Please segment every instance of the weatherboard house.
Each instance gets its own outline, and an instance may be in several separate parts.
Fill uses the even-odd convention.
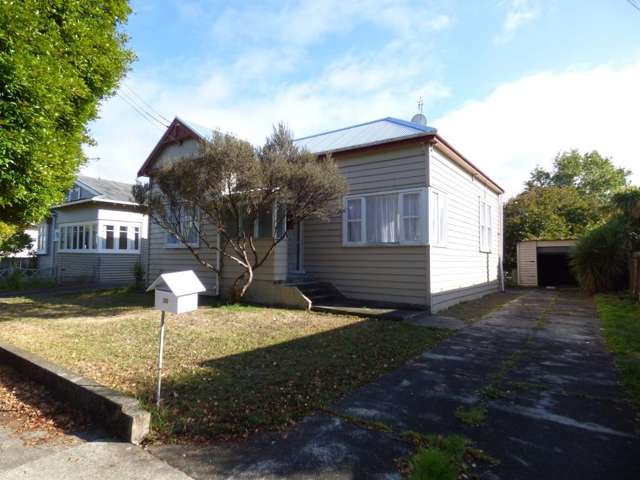
[[[148,220],[143,207],[132,198],[132,184],[79,175],[62,203],[53,208],[49,217],[38,226],[36,254],[39,269],[49,273],[60,283],[81,282],[108,284],[129,284],[135,281],[134,266],[141,261],[146,244]]]
[[[277,246],[269,260],[257,270],[254,282],[247,293],[248,300],[260,303],[299,306],[317,305],[337,299],[425,308],[434,312],[461,301],[479,297],[498,289],[503,243],[501,200],[503,189],[441,137],[434,127],[427,126],[424,115],[418,114],[410,121],[389,117],[297,139],[296,144],[318,155],[331,153],[348,184],[348,192],[341,200],[342,212],[326,220],[309,219],[289,230],[286,239]],[[199,265],[176,238],[150,220],[148,252],[144,260],[149,282],[164,272],[194,269],[211,295],[224,294],[239,271],[226,264],[220,275]],[[211,130],[180,118],[175,117],[140,169],[137,175],[149,177],[152,183],[155,169],[167,162],[198,155],[201,144],[212,136]],[[204,248],[201,254],[210,262],[220,262],[215,251]],[[255,232],[259,249],[261,237],[272,235],[267,221],[265,231]],[[201,248],[195,234],[191,246]]]

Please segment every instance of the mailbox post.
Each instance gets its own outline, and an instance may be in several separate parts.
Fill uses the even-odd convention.
[[[176,314],[184,313],[198,309],[198,293],[202,292],[206,290],[204,286],[192,270],[162,274],[148,287],[147,291],[155,290],[155,307],[161,311],[159,343],[158,362],[157,361],[158,375],[156,398],[156,406],[159,407],[161,400],[161,391],[165,326],[165,312],[170,312]]]

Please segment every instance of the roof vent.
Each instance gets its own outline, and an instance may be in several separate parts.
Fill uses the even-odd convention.
[[[427,125],[427,120],[425,116],[421,113],[417,113],[412,117],[411,122],[425,126]]]

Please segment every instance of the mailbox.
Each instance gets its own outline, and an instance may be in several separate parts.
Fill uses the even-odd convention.
[[[148,287],[147,292],[155,288],[155,307],[161,311],[179,314],[191,311],[196,310],[198,306],[198,293],[205,291],[205,287],[192,270],[162,274]]]

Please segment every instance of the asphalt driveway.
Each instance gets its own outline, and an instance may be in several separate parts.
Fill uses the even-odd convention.
[[[412,452],[413,447],[399,438],[399,433],[410,430],[422,433],[464,434],[501,463],[478,473],[485,479],[640,479],[640,438],[637,432],[637,415],[626,401],[610,356],[606,353],[593,301],[576,291],[535,290],[529,292],[473,325],[464,329],[414,361],[347,397],[328,412],[308,417],[285,435],[277,434],[264,435],[244,443],[219,446],[157,446],[151,452],[196,478],[310,478],[343,479],[400,478],[395,460]],[[476,427],[466,423],[455,412],[461,410],[483,409],[487,418]],[[373,427],[374,421],[390,426],[391,433]]]

